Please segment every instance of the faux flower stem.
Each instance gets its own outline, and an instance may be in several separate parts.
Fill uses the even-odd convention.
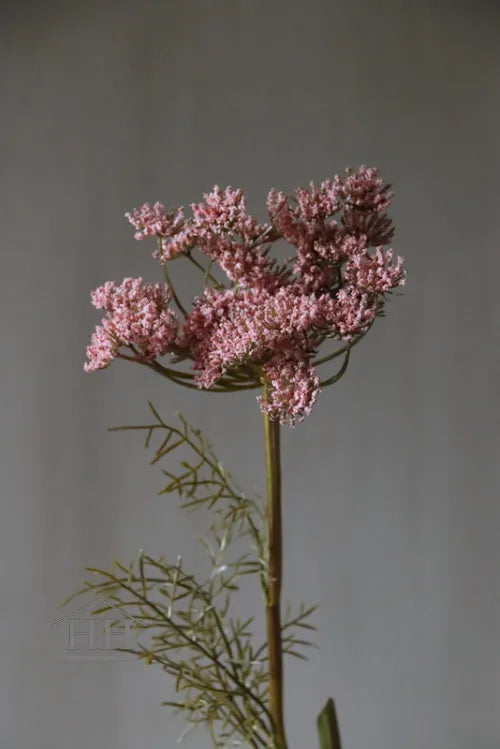
[[[283,671],[280,604],[282,577],[282,528],[281,495],[280,436],[280,425],[278,420],[273,420],[266,412],[264,416],[267,486],[268,557],[268,575],[267,586],[266,619],[269,662],[269,705],[273,723],[275,743],[276,749],[287,749],[284,721],[283,696]],[[266,381],[263,395],[267,398],[269,385]]]
[[[166,264],[163,264],[162,267],[164,277],[167,284],[169,288],[173,299],[176,305],[179,310],[185,317],[187,313],[175,290],[173,283],[168,272]]]

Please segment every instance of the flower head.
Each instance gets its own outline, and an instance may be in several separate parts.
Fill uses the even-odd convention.
[[[247,363],[259,365],[265,362],[278,352],[291,351],[298,347],[308,349],[308,334],[312,333],[315,326],[326,323],[324,300],[318,300],[314,296],[300,293],[299,289],[290,284],[272,292],[262,288],[246,290],[217,292],[212,289],[196,300],[192,312],[187,318],[184,330],[184,344],[192,352],[195,369],[201,371],[198,380],[203,387],[210,387],[231,367]]]
[[[345,271],[345,278],[348,284],[364,293],[383,294],[398,286],[403,286],[406,282],[406,273],[403,267],[403,259],[398,256],[395,264],[392,264],[393,250],[384,251],[382,247],[377,247],[374,255],[364,252],[354,254],[347,264]]]
[[[154,254],[163,262],[182,253],[191,240],[191,236],[188,230],[184,228],[184,218],[183,211],[180,207],[167,214],[162,203],[157,202],[152,205],[148,203],[143,204],[141,208],[125,214],[126,217],[136,230],[134,235],[135,239],[140,240],[154,236],[159,239],[159,247]]]
[[[320,390],[319,383],[319,377],[314,367],[311,363],[311,355],[298,350],[291,352],[281,352],[272,357],[264,366],[264,370],[268,383],[268,388],[265,395],[258,397],[262,412],[270,414],[271,418],[279,420],[283,424],[294,426],[297,420],[301,421],[304,417],[310,413]]]
[[[389,185],[385,184],[381,178],[377,169],[368,167],[362,165],[357,171],[347,170],[347,176],[343,183],[341,190],[342,197],[346,206],[367,211],[381,211],[386,209],[390,205],[393,195]]]
[[[159,284],[147,284],[140,278],[125,278],[120,285],[108,282],[91,293],[91,299],[95,308],[106,310],[106,315],[96,329],[87,350],[87,362],[84,367],[86,371],[93,371],[107,367],[119,354],[122,346],[131,348],[136,359],[147,361],[166,354],[176,337],[178,324],[174,312],[168,308],[170,293],[167,288]]]
[[[254,241],[267,227],[259,225],[257,221],[247,213],[246,199],[242,190],[228,186],[223,190],[216,184],[211,192],[203,195],[203,201],[197,204],[193,203],[191,206],[193,213],[192,225],[200,240],[208,239],[216,235],[226,235],[230,233],[237,235],[247,241]]]
[[[180,325],[168,306],[172,295],[166,287],[142,283],[141,279],[125,279],[119,286],[111,282],[92,292],[93,305],[107,311],[87,350],[87,371],[103,368],[121,354],[121,346],[129,349],[128,357],[148,363],[170,351],[192,363],[194,379],[201,388],[266,384],[265,393],[259,400],[262,410],[281,421],[293,424],[311,410],[320,389],[320,379],[314,363],[321,345],[328,339],[351,342],[365,334],[384,307],[386,295],[406,282],[403,260],[386,247],[394,231],[386,212],[393,194],[376,169],[362,165],[359,169],[296,190],[292,196],[273,189],[267,194],[268,223],[260,223],[248,213],[243,190],[216,186],[199,202],[191,204],[191,216],[185,217],[181,208],[167,214],[162,203],[147,204],[125,215],[134,227],[136,239],[157,238],[154,255],[163,264],[184,253],[204,272],[205,288],[187,312],[175,293],[174,299],[185,318]],[[273,243],[281,239],[293,247],[293,255],[279,264],[270,251]],[[220,282],[212,267],[221,269],[227,282]],[[197,261],[192,253],[196,250],[202,253]]]

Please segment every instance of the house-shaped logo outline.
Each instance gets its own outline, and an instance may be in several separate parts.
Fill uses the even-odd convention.
[[[63,622],[73,620],[80,621],[101,622],[122,620],[125,619],[132,622],[137,626],[143,628],[142,623],[136,618],[111,602],[101,597],[97,597],[86,603],[76,609],[71,611],[51,624],[51,629],[56,627]],[[125,658],[125,653],[120,654],[119,648],[110,650],[120,655],[111,656],[99,655],[66,655],[65,660],[111,660],[115,661],[124,660],[135,660],[136,656],[129,654],[131,658]],[[105,607],[112,610],[121,616],[115,617],[103,616],[113,612],[107,611],[95,616],[77,616],[90,608],[94,609],[100,606]],[[95,647],[92,651],[96,653],[103,650]]]

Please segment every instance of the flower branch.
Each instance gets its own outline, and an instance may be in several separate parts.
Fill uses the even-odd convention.
[[[86,583],[83,590],[95,592],[133,610],[149,642],[137,644],[136,656],[161,666],[175,678],[179,699],[168,703],[185,712],[191,724],[205,723],[217,748],[244,741],[254,749],[287,749],[284,710],[283,655],[305,658],[303,650],[311,644],[299,630],[313,628],[308,619],[314,608],[301,606],[296,615],[281,607],[283,545],[280,449],[280,425],[294,426],[310,413],[323,389],[339,381],[347,371],[353,349],[384,314],[387,298],[407,281],[402,259],[387,247],[394,233],[387,211],[393,194],[376,169],[364,166],[288,194],[272,189],[267,196],[268,221],[260,223],[247,210],[245,195],[240,189],[215,187],[186,215],[181,207],[168,212],[161,203],[145,204],[127,214],[137,240],[155,238],[154,257],[162,267],[164,284],[145,283],[142,278],[124,278],[121,283],[108,282],[91,293],[92,304],[105,312],[87,348],[86,371],[104,370],[117,359],[137,363],[182,387],[220,393],[260,390],[257,400],[264,415],[267,490],[265,504],[240,492],[221,465],[207,440],[181,417],[179,426],[168,425],[150,403],[154,419],[151,424],[122,428],[144,431],[146,447],[159,438],[151,463],[158,464],[177,450],[186,454],[178,469],[162,468],[166,482],[161,494],[178,493],[183,508],[207,507],[215,515],[204,542],[213,572],[201,585],[183,569],[180,558],[174,565],[140,554],[136,565],[115,564],[120,573],[93,570],[100,580]],[[258,575],[265,601],[266,642],[255,647],[250,629],[254,619],[243,621],[230,614],[231,593],[238,590],[242,575]],[[174,259],[185,260],[203,275],[203,290],[187,305],[182,304],[167,267]],[[317,722],[322,747],[341,747],[333,702],[329,699]],[[228,550],[235,539],[250,541],[252,551],[232,558]],[[321,379],[317,369],[339,357],[344,357],[336,373]],[[287,243],[292,255],[283,263],[272,255],[276,242]],[[341,347],[322,355],[322,346],[333,340]]]

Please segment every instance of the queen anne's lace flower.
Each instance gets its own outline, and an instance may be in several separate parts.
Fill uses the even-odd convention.
[[[179,232],[183,225],[183,213],[182,209],[178,209],[167,215],[164,206],[159,201],[152,205],[148,203],[143,204],[141,208],[135,209],[131,212],[125,214],[126,217],[135,228],[134,239],[141,240],[151,236],[156,236],[161,238],[171,236]]]
[[[389,250],[385,252],[382,247],[377,247],[375,255],[364,253],[355,254],[348,262],[345,269],[345,280],[353,287],[363,292],[370,292],[376,294],[383,294],[400,285],[404,285],[406,281],[402,258],[398,256],[396,264],[392,264],[393,251]]]
[[[338,211],[342,204],[343,192],[341,178],[337,175],[333,180],[324,180],[318,189],[312,181],[308,189],[299,188],[295,191],[296,211],[296,215],[304,221],[311,223],[321,222]]]
[[[292,198],[277,190],[270,190],[267,200],[269,222],[261,224],[247,212],[245,196],[240,189],[214,187],[199,203],[191,204],[192,216],[186,219],[181,208],[167,214],[162,203],[146,204],[126,215],[135,229],[136,240],[154,236],[158,242],[153,255],[163,263],[187,253],[197,248],[210,262],[205,279],[211,277],[212,263],[223,271],[231,284],[211,287],[195,298],[192,307],[178,326],[175,314],[167,308],[172,296],[164,286],[145,284],[141,279],[125,279],[120,286],[109,282],[92,294],[93,305],[106,310],[106,316],[96,330],[87,351],[87,371],[104,368],[120,354],[120,347],[129,347],[129,355],[148,363],[171,351],[191,360],[199,387],[209,388],[236,370],[253,379],[257,377],[267,382],[266,395],[260,398],[261,408],[274,418],[293,423],[309,413],[317,397],[321,383],[313,362],[320,346],[327,338],[348,341],[366,332],[383,306],[386,293],[406,282],[402,259],[384,248],[393,235],[392,224],[386,212],[393,195],[376,170],[362,165],[358,170],[296,190]],[[280,266],[270,255],[270,246],[277,240],[286,240],[294,249],[294,255]]]
[[[264,413],[268,413],[274,419],[278,419],[281,423],[294,425],[296,420],[302,420],[304,416],[310,413],[320,390],[319,383],[319,377],[310,360],[312,356],[303,354],[299,349],[292,352],[276,353],[264,366],[264,372],[271,386],[268,396],[259,396],[258,400]]]
[[[329,308],[332,304],[330,299],[303,294],[293,285],[287,285],[273,293],[265,289],[218,292],[212,290],[196,300],[193,311],[186,320],[183,343],[192,352],[195,369],[201,372],[198,379],[202,386],[210,387],[232,366],[249,362],[260,364],[264,363],[277,353],[298,350],[308,351],[311,344],[307,336],[316,327],[327,324]]]
[[[159,201],[152,205],[148,203],[143,204],[141,208],[125,214],[126,217],[135,228],[134,239],[141,240],[153,236],[158,237],[159,245],[154,254],[162,262],[172,259],[183,252],[191,244],[192,234],[190,227],[184,228],[184,215],[181,207],[167,214],[164,207]]]
[[[177,320],[174,312],[168,308],[171,293],[163,286],[144,283],[141,278],[125,278],[119,287],[113,282],[109,282],[98,288],[90,295],[94,307],[106,310],[106,315],[93,334],[91,342],[87,349],[86,371],[92,371],[107,367],[118,355],[121,347],[134,347],[136,359],[145,361],[152,360],[167,353],[177,334]]]
[[[216,235],[225,235],[231,233],[251,242],[257,238],[268,227],[259,225],[257,221],[247,213],[246,200],[242,190],[233,188],[229,186],[222,190],[217,184],[211,192],[203,195],[204,200],[197,204],[192,204],[193,217],[192,226],[201,240],[208,239]]]
[[[370,168],[363,165],[357,171],[347,170],[348,174],[340,190],[343,200],[347,206],[366,211],[380,211],[385,209],[390,205],[393,195],[389,185],[385,185],[376,168]]]
[[[350,340],[355,336],[366,332],[372,322],[375,318],[377,311],[377,301],[365,293],[361,293],[354,289],[348,289],[344,288],[339,291],[336,297],[331,322],[337,338],[341,340]]]

